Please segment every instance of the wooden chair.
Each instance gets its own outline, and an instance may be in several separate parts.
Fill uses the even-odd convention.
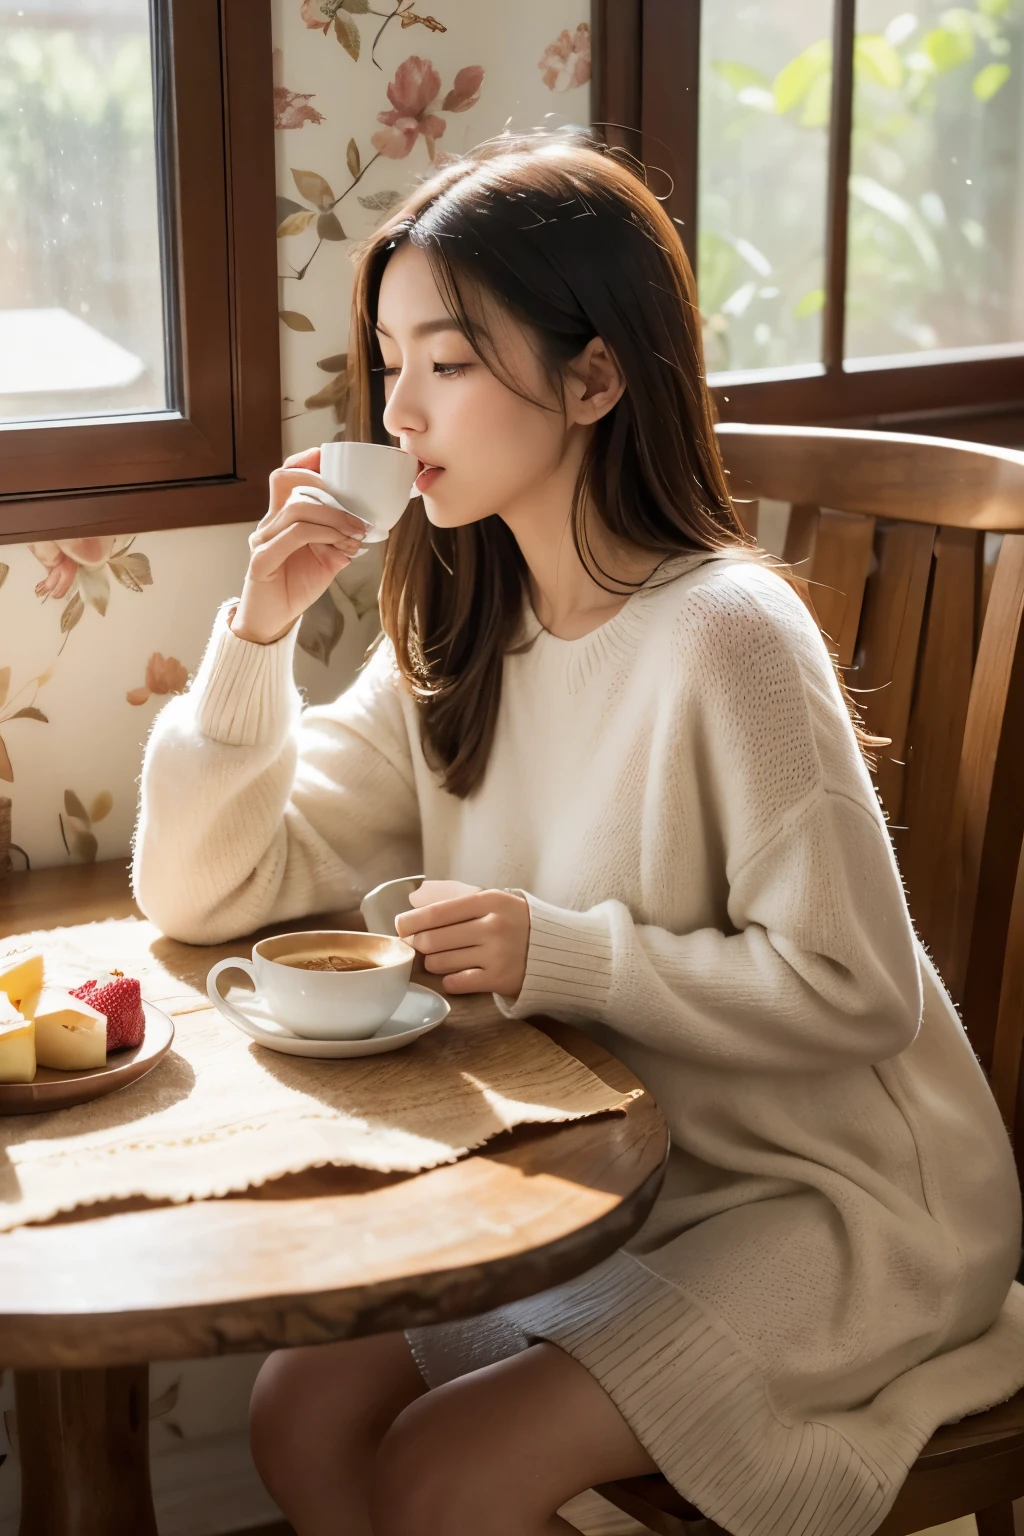
[[[1011,1134],[1024,1180],[1024,453],[942,439],[845,430],[723,424],[717,429],[733,492],[749,531],[785,517],[784,559],[792,564],[870,730],[892,742],[878,752],[875,780],[889,824],[915,923],[955,999]],[[976,1513],[980,1536],[1013,1536],[1013,1500],[1024,1497],[1024,1398],[1024,1391],[1006,1404],[939,1430],[924,1448],[877,1536],[902,1536],[960,1516]],[[713,1527],[660,1476],[601,1486],[597,1491],[654,1533],[667,1536]]]

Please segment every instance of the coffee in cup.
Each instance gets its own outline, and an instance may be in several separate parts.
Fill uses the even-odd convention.
[[[207,978],[208,995],[217,1008],[236,1024],[245,1019],[219,992],[218,979],[223,970],[238,969],[248,974],[272,1018],[303,1038],[329,1040],[369,1038],[395,1012],[408,987],[416,951],[397,937],[348,931],[308,931],[265,938],[253,946],[252,959],[231,956],[212,967]]]

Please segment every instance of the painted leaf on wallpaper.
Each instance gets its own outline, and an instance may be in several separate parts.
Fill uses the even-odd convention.
[[[98,849],[98,841],[92,832],[74,827],[69,827],[66,837],[66,845],[71,854],[87,864],[96,861]]]
[[[109,576],[104,568],[92,568],[81,566],[78,575],[78,584],[84,601],[95,609],[101,616],[105,615],[109,604],[110,588]]]
[[[315,327],[308,317],[296,311],[284,310],[279,312],[279,319],[290,328],[296,331],[314,331]]]
[[[292,169],[292,176],[301,195],[322,210],[329,210],[336,200],[328,182],[316,172],[299,169]]]
[[[84,612],[84,604],[79,593],[75,591],[71,596],[62,611],[60,622],[61,632],[66,635],[78,624]]]
[[[19,719],[29,719],[48,724],[48,717],[33,703],[39,689],[52,677],[52,667],[34,678],[10,695],[11,668],[0,668],[0,725]],[[13,766],[5,743],[0,738],[0,780],[14,782]],[[30,704],[19,704],[19,700],[28,690],[34,688]]]
[[[2,587],[9,573],[10,568],[7,564],[0,562],[0,587]]]
[[[342,0],[339,8],[352,14],[365,14],[370,11],[369,0]]]
[[[538,63],[543,82],[550,90],[560,92],[576,88],[588,82],[591,77],[591,36],[589,24],[582,21],[572,33],[565,28],[554,41],[548,45]]]
[[[420,16],[410,7],[397,12],[403,30],[416,24],[423,25],[427,30],[437,33],[443,33],[447,31],[447,27],[443,25],[432,15]]]
[[[335,34],[340,44],[356,63],[359,59],[361,48],[361,34],[354,21],[348,16],[339,11],[335,18]]]
[[[328,588],[303,614],[297,638],[297,645],[304,651],[327,666],[344,630],[344,618],[335,605]]]
[[[278,226],[291,214],[309,211],[302,208],[295,200],[278,195],[276,199],[276,222]]]
[[[403,195],[400,191],[393,189],[387,189],[373,194],[365,195],[357,195],[357,200],[366,210],[383,212],[389,210],[399,202]]]
[[[324,387],[306,399],[304,403],[306,410],[315,410],[330,407],[334,410],[335,418],[339,423],[344,421],[348,397],[348,382],[347,373],[342,371]]]
[[[107,816],[113,807],[113,798],[110,792],[105,790],[98,793],[94,798],[89,807],[89,820],[93,823],[99,822]]]
[[[346,239],[346,235],[336,214],[332,212],[320,214],[317,221],[317,234],[321,240],[333,240],[338,241]]]
[[[93,799],[90,812],[86,811],[82,801],[72,789],[66,789],[64,793],[64,814],[57,813],[62,839],[68,854],[86,863],[95,861],[98,850],[98,844],[95,834],[90,830],[93,823],[106,817],[114,805],[113,798],[109,791],[101,791]]]
[[[277,238],[283,238],[301,233],[306,229],[317,216],[315,210],[305,209],[289,215],[277,226]]]
[[[338,353],[317,361],[317,367],[327,372],[334,373],[347,370],[348,353]]]
[[[361,168],[361,161],[359,149],[355,139],[350,137],[346,152],[346,162],[350,175],[354,178],[359,176]]]
[[[151,1421],[160,1417],[171,1411],[177,1406],[182,1378],[178,1377],[161,1394],[150,1402],[149,1409],[149,1417]]]
[[[77,794],[72,790],[66,789],[64,793],[64,803],[67,816],[75,818],[87,826],[90,820],[89,816]]]
[[[296,130],[309,123],[315,126],[321,124],[326,120],[324,114],[310,105],[314,93],[296,93],[276,85],[273,90],[274,106],[274,125],[277,130]]]

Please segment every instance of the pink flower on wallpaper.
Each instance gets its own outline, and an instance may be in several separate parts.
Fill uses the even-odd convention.
[[[275,86],[273,93],[274,99],[275,129],[299,129],[306,123],[317,125],[325,121],[324,115],[309,104],[313,98],[312,93],[306,94],[291,92],[283,87]]]
[[[308,29],[321,29],[325,35],[330,31],[331,19],[325,15],[322,5],[322,0],[302,0],[301,9],[301,17]]]
[[[439,94],[441,83],[440,76],[431,61],[412,55],[397,68],[395,78],[386,89],[393,110],[378,113],[378,121],[387,126],[371,135],[371,142],[384,157],[397,159],[406,157],[412,150],[418,136],[422,133],[427,140],[429,153],[433,142],[445,132],[446,121],[428,110]]]
[[[81,565],[90,568],[103,566],[110,557],[117,539],[113,537],[93,537],[77,539],[31,543],[27,547],[45,568],[46,574],[35,587],[35,594],[40,597],[63,598],[67,593]]]
[[[145,686],[126,692],[126,701],[133,705],[142,705],[153,695],[182,694],[187,686],[188,674],[184,666],[174,657],[165,657],[160,653],[152,653],[146,666]]]
[[[572,34],[566,28],[546,49],[538,64],[545,85],[552,91],[566,91],[587,83],[591,77],[591,39],[590,28],[587,23],[580,23]]]
[[[452,89],[447,93],[442,104],[442,111],[459,112],[467,111],[479,101],[484,71],[481,65],[463,67],[456,74]]]

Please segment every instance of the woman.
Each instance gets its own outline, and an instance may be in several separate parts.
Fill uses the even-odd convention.
[[[570,1531],[557,1508],[593,1484],[661,1469],[684,1495],[736,1536],[860,1536],[878,1525],[921,1445],[939,1422],[990,1405],[1024,1384],[1019,1197],[1006,1134],[950,1002],[913,934],[892,850],[840,686],[817,628],[791,587],[744,543],[715,443],[691,274],[671,220],[629,168],[577,135],[499,139],[438,173],[363,248],[352,328],[359,437],[393,438],[422,462],[415,501],[390,539],[381,598],[385,640],[346,695],[301,715],[291,669],[296,620],[358,549],[359,525],[342,508],[311,511],[293,493],[320,482],[314,449],[273,474],[270,510],[256,531],[241,600],[222,611],[194,686],[159,715],[145,758],[134,882],[141,908],[172,936],[203,943],[355,900],[380,880],[416,869],[471,887],[459,896],[427,885],[398,923],[451,993],[490,992],[511,1018],[547,1011],[590,1030],[647,1083],[668,1117],[674,1143],[664,1189],[649,1221],[627,1249],[572,1283],[472,1321],[271,1356],[253,1394],[252,1444],[262,1478],[301,1536],[506,1536]]]

